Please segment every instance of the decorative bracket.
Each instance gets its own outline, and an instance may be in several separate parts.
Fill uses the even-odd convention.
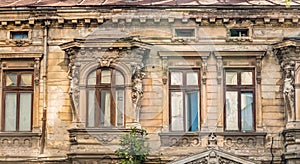
[[[205,86],[206,85],[207,75],[207,57],[202,57],[202,82]]]
[[[261,69],[262,65],[261,67],[262,64],[261,59],[262,61],[262,57],[256,57],[256,76],[257,84],[261,84]]]
[[[220,85],[222,81],[222,75],[223,67],[222,56],[217,56],[217,79],[218,85]]]
[[[34,61],[34,81],[36,85],[39,85],[40,73],[40,59],[39,58],[35,58]]]
[[[165,86],[166,84],[168,79],[167,75],[168,73],[167,62],[168,64],[167,57],[162,57],[163,61],[162,60],[163,68],[163,72],[162,81]]]

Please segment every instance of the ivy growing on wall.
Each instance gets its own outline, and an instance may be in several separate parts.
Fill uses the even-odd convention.
[[[146,138],[147,134],[146,130],[140,130],[136,128],[132,128],[130,133],[129,134],[125,134],[121,136],[121,140],[120,145],[122,147],[115,151],[116,155],[121,158],[121,164],[140,164],[144,163],[150,151],[150,147],[148,142],[149,138]]]

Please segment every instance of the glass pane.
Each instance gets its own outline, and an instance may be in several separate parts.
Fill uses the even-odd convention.
[[[124,90],[117,90],[116,93],[116,107],[117,111],[116,109],[117,115],[117,126],[123,126],[124,124]]]
[[[188,131],[198,131],[198,119],[199,103],[198,92],[189,92],[191,93],[187,93],[186,97],[187,115],[187,127]]]
[[[101,107],[100,105],[101,111],[101,118],[100,122],[101,126],[108,126],[112,125],[110,123],[111,118],[110,107],[110,91],[108,90],[104,90],[102,91],[101,92]]]
[[[198,73],[196,72],[188,72],[187,75],[187,85],[198,85]]]
[[[110,83],[111,81],[111,71],[109,70],[102,70],[101,73],[101,83]]]
[[[19,32],[11,32],[12,38],[13,39],[27,39],[28,37],[28,32],[26,31],[23,31]]]
[[[241,129],[244,130],[253,130],[253,94],[251,93],[242,93],[241,96],[241,122],[242,126]]]
[[[10,73],[6,74],[6,86],[17,86],[17,74],[13,73]]]
[[[238,125],[238,94],[239,93],[230,91],[226,92],[226,130],[239,130]]]
[[[32,74],[21,74],[21,86],[31,86],[32,84]]]
[[[20,110],[19,127],[19,131],[31,131],[31,118],[32,98],[32,94],[30,93],[20,93]]]
[[[125,81],[123,75],[118,71],[116,71],[115,75],[116,85],[124,85]]]
[[[89,90],[88,93],[88,115],[87,126],[90,127],[94,127],[95,125],[95,91],[93,90]]]
[[[96,71],[94,71],[90,73],[88,77],[88,85],[96,85]]]
[[[16,131],[16,117],[17,95],[16,93],[6,93],[5,102],[5,129],[3,130],[8,131]]]
[[[226,72],[226,85],[237,85],[237,72]]]
[[[171,85],[181,85],[183,84],[182,80],[183,82],[183,76],[182,72],[171,72]]]
[[[241,84],[244,85],[252,85],[253,83],[252,72],[242,72],[241,75]]]
[[[172,129],[170,130],[175,131],[183,131],[184,129],[184,124],[183,107],[183,93],[181,92],[171,92],[171,108],[172,126],[171,124]]]

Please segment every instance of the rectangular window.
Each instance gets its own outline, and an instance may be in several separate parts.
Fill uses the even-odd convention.
[[[248,37],[249,35],[249,29],[230,29],[230,36],[233,37]]]
[[[31,131],[32,123],[32,115],[33,93],[33,73],[28,71],[8,71],[4,72],[3,89],[3,112],[2,119],[4,120],[2,123],[2,131]]]
[[[226,85],[225,104],[226,102],[225,109],[225,130],[230,131],[255,131],[255,118],[254,97],[255,90],[254,81],[254,70],[235,70],[226,70],[225,76],[226,78]]]
[[[195,37],[195,29],[175,29],[175,36],[178,37]]]
[[[28,39],[28,31],[12,31],[10,32],[11,36],[11,39]]]
[[[199,70],[195,69],[189,69],[179,70],[175,69],[170,71],[170,81],[169,85],[170,93],[170,131],[178,131],[191,132],[199,130],[200,104],[200,99],[199,95],[200,91]]]

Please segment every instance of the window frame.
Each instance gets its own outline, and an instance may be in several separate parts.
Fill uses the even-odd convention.
[[[89,113],[89,91],[94,91],[95,93],[95,104],[94,108],[95,108],[94,122],[94,126],[89,126],[89,116],[90,115],[86,114],[86,127],[91,128],[104,128],[121,127],[125,127],[125,122],[126,122],[125,118],[126,100],[125,102],[126,97],[125,90],[125,77],[123,73],[119,70],[113,68],[107,67],[109,68],[99,68],[96,70],[91,71],[88,76],[95,71],[96,71],[96,85],[89,85],[87,82],[86,91],[86,95],[87,93],[86,99],[87,103],[86,104],[86,112]],[[110,96],[110,126],[101,125],[101,92],[105,90],[109,90]],[[118,126],[117,109],[117,104],[116,106],[117,101],[116,92],[119,88],[123,90],[123,121],[122,125]],[[101,72],[105,70],[109,70],[110,72],[110,83],[102,83],[101,80]],[[123,85],[117,85],[116,82],[116,78],[112,75],[115,75],[117,71],[118,72],[123,76],[124,81]]]
[[[253,68],[229,68],[224,70],[224,84],[225,88],[224,95],[224,131],[229,132],[241,132],[245,131],[250,132],[255,132],[256,130],[256,105],[255,107],[256,101],[256,87],[255,69]],[[227,91],[233,91],[237,92],[238,95],[237,99],[238,121],[238,130],[227,130],[226,119],[226,95]],[[242,130],[242,123],[241,101],[242,103],[241,97],[242,93],[248,93],[251,92],[253,97],[252,104],[252,113],[253,119],[252,117],[253,125],[252,124],[253,128],[252,130]],[[237,72],[237,85],[227,85],[226,82],[226,73],[228,72]],[[252,85],[242,85],[241,77],[241,73],[243,72],[252,72]]]
[[[5,70],[4,72],[3,70],[2,95],[2,108],[1,127],[1,132],[30,132],[32,131],[33,123],[33,108],[34,102],[33,104],[34,98],[34,74],[33,70]],[[31,106],[30,113],[31,111],[30,122],[30,130],[28,131],[20,131],[20,94],[22,93],[31,93]],[[5,130],[5,116],[6,110],[5,106],[6,102],[6,97],[7,93],[16,93],[16,130],[8,131],[10,130]],[[17,74],[17,86],[6,86],[6,78],[8,73],[13,73]],[[23,74],[31,74],[31,86],[20,86],[21,80],[21,75]]]
[[[29,38],[29,31],[23,31],[25,30],[21,31],[10,31],[10,39],[15,40],[28,40]],[[21,34],[19,35],[23,37],[22,38],[15,38],[13,37],[17,34]],[[27,37],[24,38],[25,35]]]
[[[169,70],[169,130],[172,132],[182,132],[189,133],[200,131],[201,105],[201,82],[200,78],[201,74],[200,72],[200,68],[193,68],[189,69],[185,68],[186,69],[180,68],[173,68]],[[183,131],[172,130],[172,104],[172,95],[171,97],[172,92],[179,92],[183,93]],[[194,91],[197,91],[198,93],[198,125],[197,123],[198,130],[196,131],[189,131],[187,128],[188,124],[187,113],[187,106],[186,102],[187,98],[186,94]],[[171,73],[173,72],[182,72],[183,74],[182,83],[183,81],[182,85],[171,85],[172,80],[171,77]],[[197,77],[198,83],[198,85],[187,85],[187,73],[189,73],[190,72],[196,72],[198,75],[198,79]]]

